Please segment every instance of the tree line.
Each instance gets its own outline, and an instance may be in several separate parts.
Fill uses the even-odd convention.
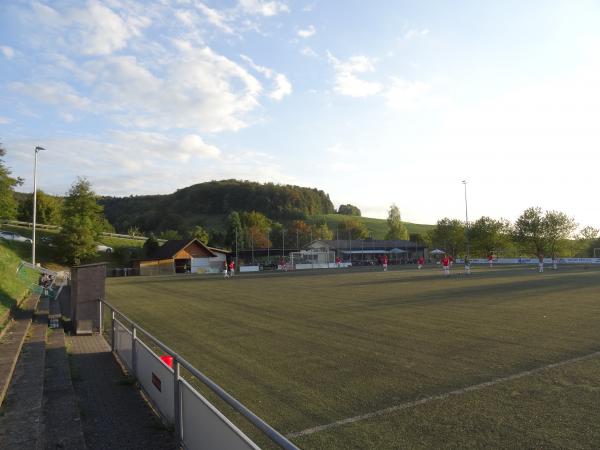
[[[165,195],[132,196],[123,198],[113,197],[101,197],[100,202],[104,207],[105,215],[119,232],[125,232],[131,228],[136,227],[147,232],[160,233],[171,229],[184,235],[191,227],[202,222],[207,215],[227,216],[234,211],[256,211],[275,221],[303,220],[312,215],[335,213],[334,207],[327,193],[321,190],[296,186],[233,180],[222,180],[198,184],[181,189],[172,194]]]
[[[600,247],[599,230],[587,225],[576,234],[574,233],[578,226],[574,219],[559,211],[545,211],[538,207],[529,207],[512,223],[505,219],[495,219],[484,216],[469,224],[456,219],[445,218],[438,220],[435,228],[423,236],[419,235],[414,238],[423,242],[431,248],[439,248],[454,256],[465,256],[468,244],[471,257],[486,257],[491,254],[508,257],[533,256],[544,256],[551,257],[560,256],[567,257],[574,256],[589,257],[593,256],[593,249]]]

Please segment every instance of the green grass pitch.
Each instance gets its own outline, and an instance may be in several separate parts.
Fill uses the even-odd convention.
[[[117,278],[107,281],[107,299],[201,370],[283,434],[295,436],[291,439],[302,448],[318,449],[349,448],[597,448],[600,444],[600,362],[597,356],[478,389],[367,417],[301,436],[298,432],[363,415],[600,351],[600,268],[576,266],[540,274],[533,267],[475,268],[469,277],[456,268],[447,279],[433,266],[419,271],[412,267],[392,268],[389,272],[349,270],[265,275],[246,275],[231,279],[198,276]]]

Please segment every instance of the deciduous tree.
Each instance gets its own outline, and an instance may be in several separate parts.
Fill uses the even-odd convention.
[[[506,247],[510,241],[510,223],[506,220],[502,219],[498,220],[485,216],[481,217],[472,224],[469,231],[472,253],[487,256],[493,252]]]
[[[426,240],[430,242],[432,246],[441,248],[452,255],[457,255],[466,250],[465,231],[464,223],[456,219],[445,218],[438,221],[435,228],[429,232]]]
[[[338,214],[347,215],[357,216],[361,216],[361,212],[359,208],[353,205],[349,204],[344,204],[346,205],[340,205],[338,209]]]
[[[0,143],[0,218],[5,219],[12,219],[16,217],[17,211],[17,203],[14,197],[14,187],[22,184],[23,180],[20,178],[14,178],[10,176],[11,172],[5,164],[2,158],[6,153],[6,151]]]
[[[84,178],[79,178],[77,182],[73,184],[66,197],[63,210],[63,223],[58,238],[60,250],[66,262],[70,264],[80,264],[95,255],[97,239],[103,223],[102,207],[97,202],[97,197],[91,188],[90,182]]]
[[[408,232],[405,225],[402,222],[399,208],[394,204],[392,204],[389,210],[387,219],[388,231],[385,237],[386,239],[395,240],[408,240],[409,236]]]
[[[201,226],[197,225],[190,231],[189,236],[191,239],[195,238],[199,240],[201,242],[206,245],[208,243],[209,239],[209,235],[207,231]]]

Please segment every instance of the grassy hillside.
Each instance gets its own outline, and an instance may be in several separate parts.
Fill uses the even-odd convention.
[[[384,239],[385,236],[388,230],[386,219],[380,219],[364,217],[340,215],[341,214],[328,214],[321,216],[313,216],[311,220],[316,220],[325,219],[330,229],[335,233],[336,226],[343,221],[349,218],[355,219],[363,223],[373,235],[373,239]],[[404,222],[407,228],[409,233],[419,233],[423,234],[434,227],[436,225],[416,224]]]
[[[33,271],[27,271],[27,280],[17,277],[16,271],[20,262],[20,258],[12,248],[17,246],[0,240],[0,330],[3,326],[4,320],[7,311],[27,294],[30,281],[35,283],[37,276]]]

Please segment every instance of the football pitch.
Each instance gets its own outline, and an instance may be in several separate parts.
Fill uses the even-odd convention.
[[[600,267],[571,266],[540,274],[532,267],[475,268],[469,277],[456,268],[450,277],[444,279],[440,270],[431,267],[418,271],[412,266],[383,271],[343,269],[320,272],[244,275],[231,279],[197,276],[112,278],[107,281],[107,300],[180,354],[302,449],[483,448],[599,448],[600,436]]]

